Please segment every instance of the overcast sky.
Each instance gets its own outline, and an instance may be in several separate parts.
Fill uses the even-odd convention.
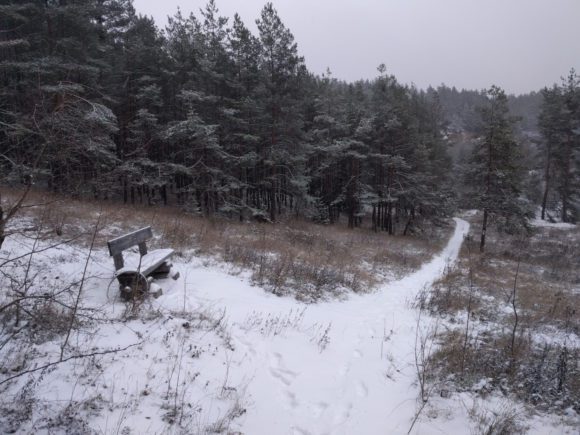
[[[422,88],[443,83],[460,88],[482,89],[497,84],[512,93],[528,92],[559,81],[573,67],[580,72],[580,0],[279,0],[274,0],[273,3],[284,23],[292,32],[310,70],[320,75],[328,66],[335,77],[351,81],[363,78],[374,78],[377,74],[376,67],[381,63],[385,63],[389,72],[405,83],[413,83]],[[184,13],[194,12],[199,17],[199,9],[206,4],[206,0],[133,0],[138,12],[153,16],[160,27],[165,27],[167,15],[173,15],[179,6]],[[216,0],[222,16],[231,17],[237,11],[248,27],[256,33],[255,21],[266,0]]]

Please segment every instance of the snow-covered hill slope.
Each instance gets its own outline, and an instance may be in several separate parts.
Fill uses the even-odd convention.
[[[352,295],[346,300],[307,305],[288,297],[278,297],[250,285],[247,275],[233,275],[221,266],[205,264],[203,259],[173,261],[182,276],[178,281],[162,280],[163,296],[146,301],[132,313],[116,296],[116,283],[107,290],[114,270],[104,251],[96,253],[90,263],[90,277],[83,291],[83,313],[96,313],[73,332],[65,357],[122,348],[120,352],[69,360],[5,383],[11,369],[25,366],[29,369],[59,360],[61,337],[23,349],[17,342],[3,350],[4,373],[0,379],[2,415],[0,430],[27,433],[206,433],[286,434],[407,434],[422,403],[418,401],[417,362],[421,363],[419,343],[434,322],[427,317],[418,322],[418,313],[411,305],[420,290],[431,285],[456,258],[469,225],[464,220],[456,219],[456,228],[446,247],[420,270],[371,294]],[[462,434],[471,432],[468,412],[474,409],[472,397],[465,393],[442,400],[436,390],[413,427],[413,434]],[[53,275],[73,275],[85,265],[81,255],[71,247],[61,247],[55,252],[47,251],[41,255]],[[536,433],[564,433],[565,428],[551,428],[551,422],[536,420]]]

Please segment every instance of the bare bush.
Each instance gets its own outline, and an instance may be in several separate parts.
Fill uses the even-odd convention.
[[[492,392],[513,396],[544,410],[562,412],[569,408],[579,411],[580,395],[579,381],[575,381],[579,374],[579,349],[575,345],[580,323],[575,307],[580,304],[579,295],[573,291],[576,259],[570,259],[571,248],[562,248],[562,243],[580,242],[577,232],[564,232],[554,233],[550,230],[539,229],[527,240],[490,231],[488,249],[484,255],[474,254],[470,240],[466,240],[456,267],[444,275],[430,291],[422,295],[417,303],[433,314],[441,315],[454,321],[450,330],[439,337],[440,345],[433,355],[435,378],[454,383],[459,390],[472,389],[481,394]],[[547,277],[545,271],[553,268],[556,261],[558,271],[567,271],[565,275]],[[488,427],[497,427],[499,423],[490,422]],[[565,339],[569,333],[572,337],[569,344]]]
[[[469,410],[470,419],[474,422],[471,432],[472,435],[521,435],[528,433],[526,427],[520,423],[520,416],[517,409],[513,406],[507,403],[502,404],[498,409],[488,409],[476,404]]]

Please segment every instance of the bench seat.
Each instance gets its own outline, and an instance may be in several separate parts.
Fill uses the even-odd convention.
[[[142,275],[147,276],[174,254],[174,249],[157,249],[150,252],[141,257],[137,254],[133,255],[128,255],[125,261],[125,265],[116,271],[116,277],[125,273],[133,273],[139,271]]]

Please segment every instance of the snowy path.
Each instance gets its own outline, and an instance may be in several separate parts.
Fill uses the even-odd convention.
[[[221,273],[209,270],[196,272],[192,292],[197,300],[216,307],[226,307],[232,336],[237,350],[229,355],[228,383],[245,387],[247,413],[237,421],[242,432],[250,434],[384,434],[407,433],[415,412],[418,390],[415,384],[414,348],[417,312],[408,305],[423,287],[431,285],[442,273],[446,265],[456,259],[469,223],[456,218],[456,228],[446,247],[420,270],[369,295],[353,296],[348,300],[305,306],[290,298],[281,298],[266,294],[262,290],[237,283],[236,287]],[[184,292],[176,292],[163,296],[164,304],[179,304]],[[415,433],[443,433],[430,422],[429,427],[418,424]]]

